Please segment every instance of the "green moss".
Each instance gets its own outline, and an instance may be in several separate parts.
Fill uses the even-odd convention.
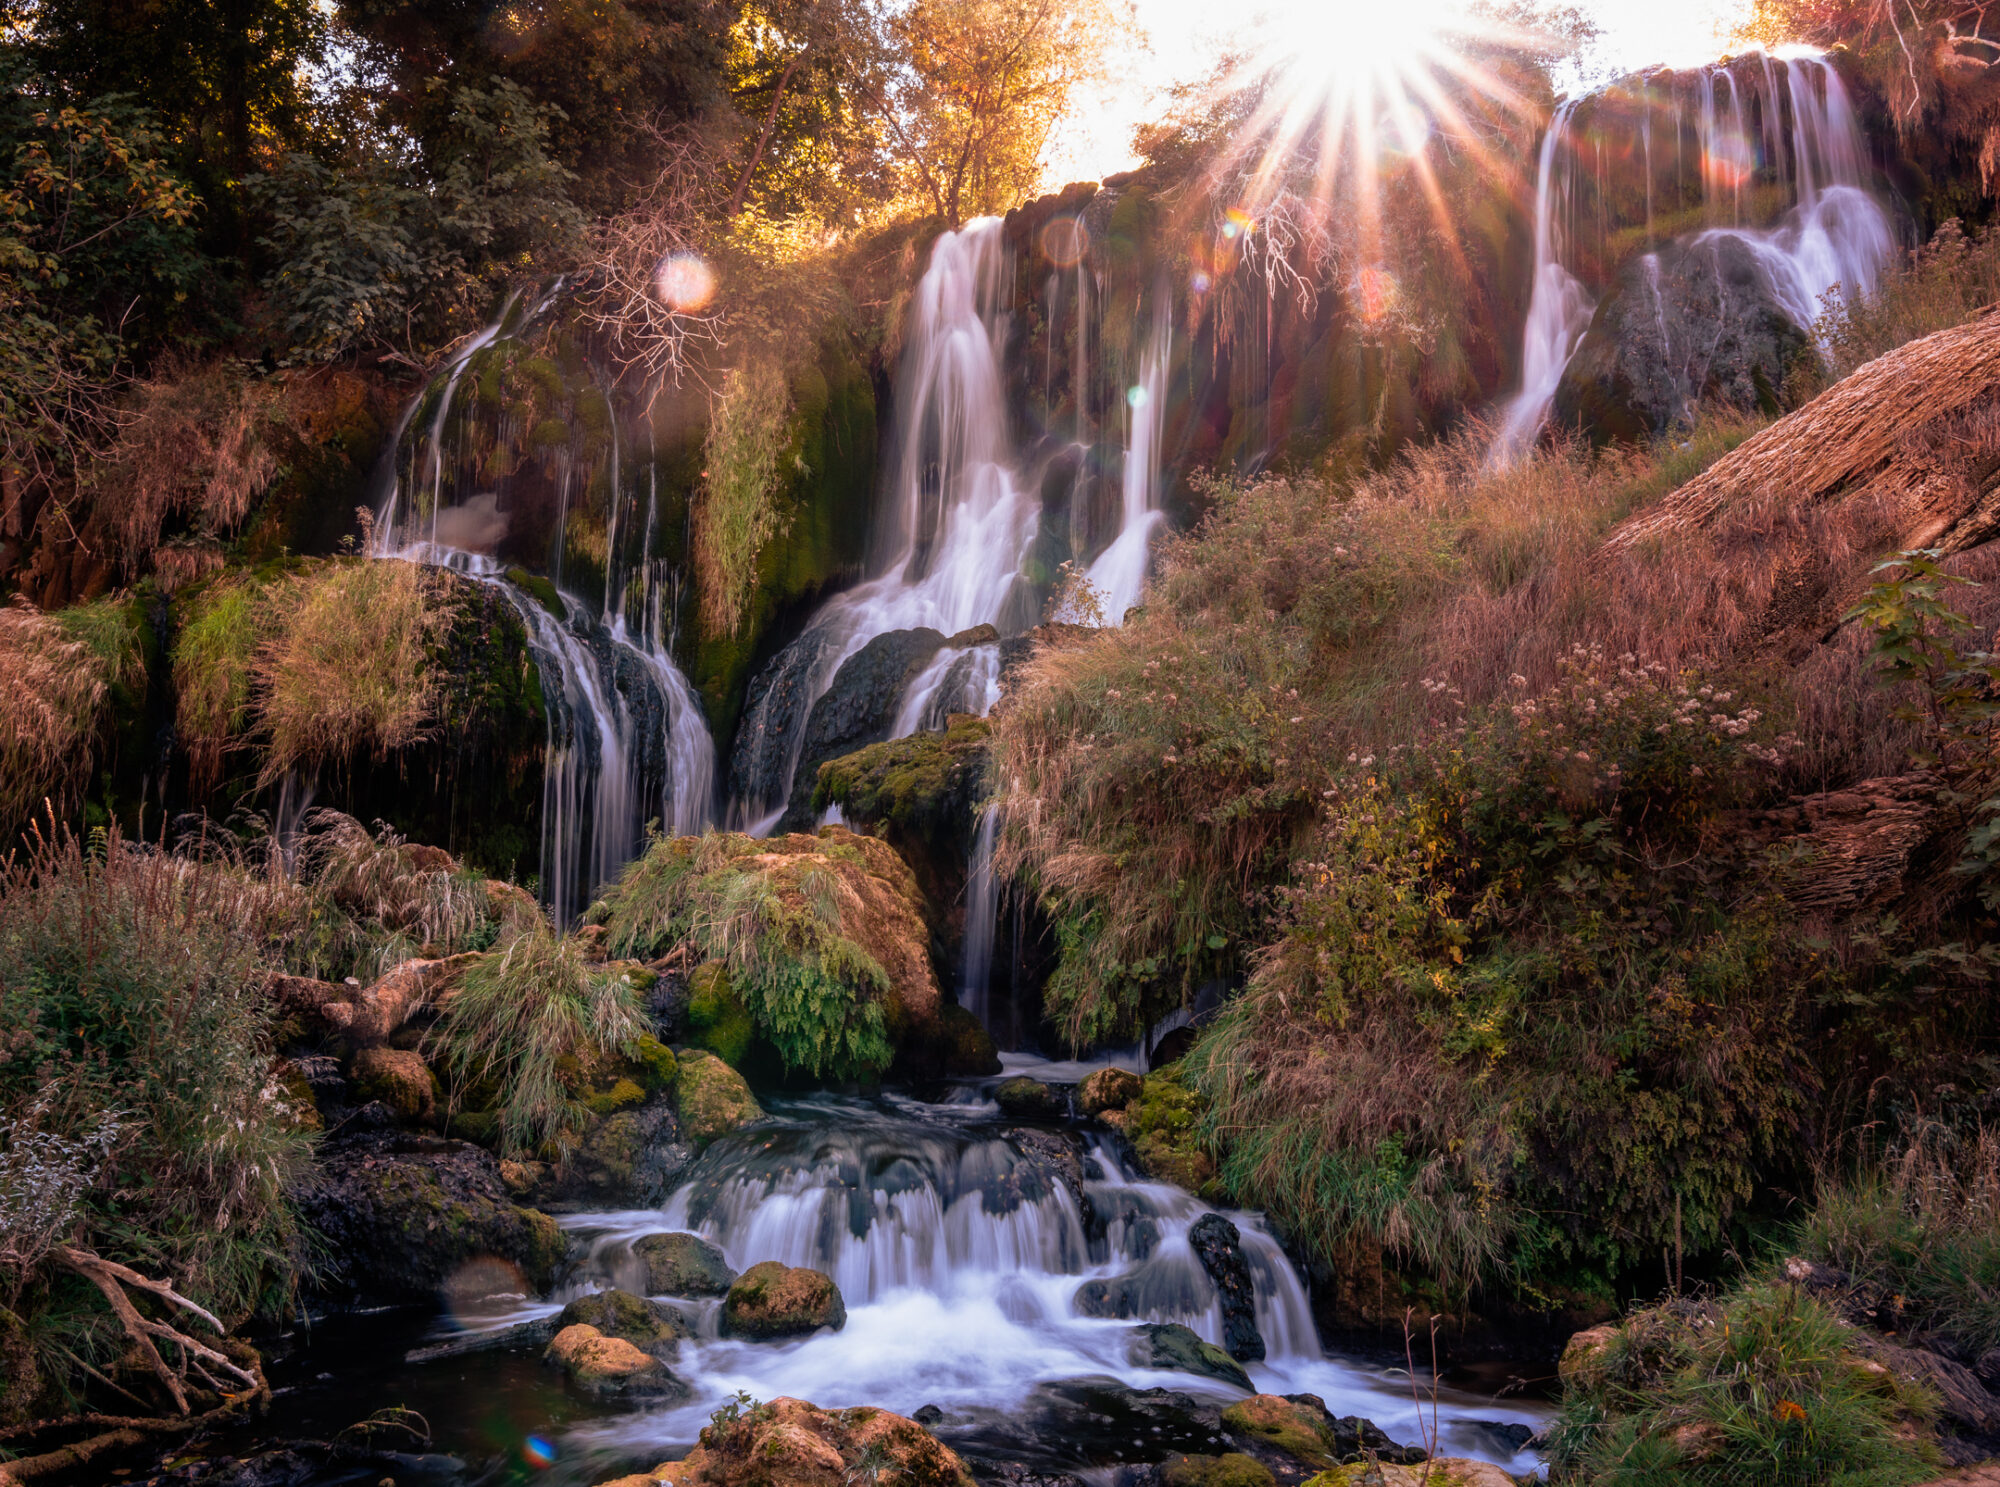
[[[1240,1453],[1230,1453],[1219,1457],[1191,1456],[1178,1458],[1167,1465],[1163,1477],[1166,1487],[1275,1487],[1275,1478],[1269,1469],[1251,1457]]]
[[[561,418],[549,417],[538,422],[527,432],[526,441],[530,447],[543,450],[551,450],[565,447],[570,443],[572,436],[571,426]]]
[[[711,1051],[732,1067],[742,1064],[757,1031],[751,1013],[733,989],[727,966],[719,961],[710,961],[697,968],[690,978],[688,1012],[690,1039],[696,1046]]]
[[[454,1138],[485,1146],[492,1146],[498,1131],[498,1116],[491,1110],[463,1110],[452,1114],[447,1123],[447,1134]]]
[[[650,1034],[640,1034],[628,1051],[628,1056],[640,1071],[640,1081],[649,1093],[656,1093],[671,1089],[677,1077],[678,1065],[673,1051]]]
[[[1213,1203],[1227,1196],[1218,1178],[1215,1163],[1200,1140],[1200,1125],[1204,1107],[1200,1097],[1186,1085],[1180,1064],[1171,1065],[1146,1077],[1142,1094],[1132,1107],[1126,1130],[1145,1169],[1154,1176],[1184,1187]]]
[[[741,1076],[712,1053],[693,1050],[683,1053],[676,1088],[677,1106],[684,1136],[698,1148],[748,1122],[760,1118],[763,1112]]]
[[[1327,1442],[1314,1415],[1308,1408],[1284,1399],[1261,1395],[1234,1404],[1225,1410],[1222,1417],[1225,1427],[1240,1435],[1252,1436],[1310,1465],[1325,1465],[1328,1459]]]
[[[619,1078],[606,1089],[594,1090],[585,1096],[583,1103],[590,1112],[599,1116],[608,1116],[644,1103],[648,1092],[637,1082],[628,1078]]]
[[[505,575],[509,583],[532,598],[546,611],[561,622],[568,619],[567,607],[554,583],[544,576],[531,573],[525,568],[514,566],[507,569]]]
[[[811,804],[816,813],[837,804],[848,821],[870,830],[881,823],[933,844],[943,834],[959,835],[970,820],[973,802],[985,789],[989,764],[990,723],[983,719],[956,714],[944,733],[921,733],[871,746],[820,765]]]

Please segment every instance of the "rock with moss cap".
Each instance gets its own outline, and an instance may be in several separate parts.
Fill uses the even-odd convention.
[[[773,1260],[752,1266],[732,1284],[724,1304],[722,1323],[726,1335],[760,1341],[810,1334],[824,1328],[841,1329],[846,1321],[845,1303],[833,1279],[819,1271],[801,1267],[788,1267]]]
[[[435,1112],[437,1089],[435,1077],[422,1056],[414,1051],[375,1046],[361,1049],[353,1058],[349,1071],[361,1101],[379,1100],[407,1124],[429,1123]]]
[[[573,1323],[557,1333],[544,1354],[545,1361],[562,1369],[569,1382],[587,1393],[628,1398],[661,1398],[684,1397],[689,1391],[658,1358],[622,1338],[607,1335],[587,1323]]]
[[[1003,1111],[1013,1117],[1052,1119],[1059,1118],[1066,1113],[1065,1103],[1047,1084],[1023,1075],[1004,1080],[994,1091],[994,1099]]]
[[[906,1487],[975,1487],[974,1478],[957,1455],[916,1422],[884,1410],[860,1407],[828,1412],[798,1399],[782,1397],[729,1417],[720,1417],[702,1431],[700,1442],[684,1460],[655,1468],[655,1480],[677,1487],[849,1487],[866,1480]]]
[[[1125,1068],[1114,1066],[1097,1070],[1084,1079],[1078,1090],[1078,1104],[1086,1115],[1098,1116],[1109,1110],[1121,1110],[1142,1095],[1144,1084],[1143,1076]]]
[[[1145,1324],[1133,1329],[1130,1357],[1135,1366],[1176,1371],[1214,1379],[1248,1390],[1254,1387],[1246,1371],[1226,1350],[1205,1341],[1188,1327],[1180,1324]]]
[[[726,1296],[738,1277],[719,1248],[691,1233],[670,1233],[645,1235],[632,1243],[632,1255],[644,1273],[643,1286],[648,1294],[703,1298]]]
[[[578,1324],[594,1327],[604,1336],[620,1339],[665,1362],[677,1357],[679,1341],[694,1335],[692,1324],[677,1308],[620,1290],[612,1289],[582,1296],[567,1304],[556,1320],[559,1331]]]
[[[740,1074],[712,1053],[692,1049],[681,1052],[676,1090],[679,1119],[686,1139],[698,1149],[732,1130],[762,1117],[763,1111]]]
[[[1159,1477],[1164,1487],[1277,1487],[1277,1479],[1269,1468],[1252,1457],[1241,1453],[1227,1453],[1220,1456],[1182,1456],[1170,1458],[1163,1466]]]

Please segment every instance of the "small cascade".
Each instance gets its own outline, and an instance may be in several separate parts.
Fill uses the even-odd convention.
[[[804,742],[806,720],[846,660],[880,634],[927,627],[951,636],[985,623],[1016,634],[1034,620],[1022,571],[1040,514],[1039,496],[1019,478],[1010,441],[1002,362],[1012,285],[1001,220],[982,218],[940,238],[914,297],[897,398],[896,432],[877,548],[886,554],[873,578],[829,601],[771,666],[750,699],[737,745],[732,821],[767,830],[782,815]],[[949,665],[938,670],[924,696],[909,687],[902,713],[919,720],[937,711],[931,703],[948,694]],[[968,677],[957,694],[967,705],[946,709],[984,712],[993,698],[990,683],[976,694]]]
[[[528,307],[515,295],[492,324],[459,348],[407,411],[384,476],[369,554],[444,567],[502,592],[523,622],[541,679],[547,722],[541,818],[540,891],[558,923],[567,924],[587,905],[589,895],[641,852],[649,821],[676,835],[698,832],[712,820],[716,755],[702,706],[670,653],[672,574],[652,550],[660,522],[657,473],[648,459],[643,490],[630,489],[613,387],[594,389],[604,417],[600,444],[556,449],[549,563],[555,581],[536,580],[498,555],[516,527],[508,489],[476,491],[488,474],[461,386],[482,355],[527,331],[556,301],[559,285]],[[563,577],[574,503],[595,481],[603,494],[602,598],[594,601]],[[620,515],[643,502],[643,527],[620,531]],[[522,430],[502,426],[495,437],[521,442]],[[521,498],[547,504],[551,492],[537,488]]]
[[[1578,104],[1568,100],[1558,107],[1541,145],[1536,201],[1534,274],[1523,343],[1521,391],[1508,404],[1493,450],[1496,460],[1511,459],[1534,441],[1547,417],[1563,373],[1590,322],[1596,303],[1564,263],[1571,205],[1569,164],[1574,157],[1569,135]]]
[[[1771,299],[1798,328],[1812,333],[1830,295],[1867,295],[1896,246],[1888,215],[1867,189],[1865,150],[1851,101],[1836,68],[1822,54],[1793,51],[1704,68],[1687,80],[1660,73],[1641,85],[1632,153],[1644,160],[1647,236],[1659,208],[1655,127],[1671,127],[1676,141],[1667,194],[1674,207],[1700,207],[1713,225],[1694,236],[1691,245],[1717,251],[1727,241],[1746,249]],[[1534,271],[1523,338],[1521,388],[1504,406],[1491,457],[1502,463],[1531,446],[1545,425],[1567,367],[1589,329],[1596,303],[1585,281],[1607,272],[1612,233],[1629,224],[1613,220],[1605,184],[1579,169],[1581,113],[1589,105],[1593,116],[1586,132],[1601,154],[1605,134],[1619,125],[1604,93],[1560,105],[1544,138],[1538,163]],[[1790,206],[1771,226],[1745,225],[1745,210],[1773,188],[1786,192]],[[1690,132],[1696,157],[1693,201],[1681,199],[1684,135]],[[1587,191],[1596,225],[1594,240],[1579,239],[1575,222]],[[1657,299],[1657,265],[1646,270]]]
[[[1141,357],[1139,381],[1128,391],[1127,439],[1122,474],[1121,526],[1117,537],[1089,568],[1088,581],[1100,597],[1106,623],[1119,624],[1128,610],[1141,601],[1148,572],[1152,534],[1165,517],[1160,509],[1161,442],[1166,409],[1166,379],[1172,344],[1172,302],[1167,285],[1156,286],[1152,330]]]
[[[587,1245],[576,1288],[647,1288],[631,1244],[649,1233],[695,1232],[717,1246],[737,1271],[767,1260],[819,1269],[837,1282],[848,1310],[845,1328],[784,1344],[744,1343],[721,1336],[715,1302],[677,1300],[698,1334],[681,1344],[675,1369],[696,1391],[686,1404],[586,1429],[574,1443],[656,1458],[691,1443],[717,1400],[740,1388],[761,1399],[790,1394],[830,1408],[866,1403],[909,1414],[931,1404],[957,1420],[939,1433],[962,1450],[1016,1449],[1021,1411],[1037,1409],[1048,1385],[1089,1378],[1237,1399],[1241,1388],[1158,1368],[1134,1352],[1137,1325],[1174,1321],[1219,1344],[1225,1335],[1221,1299],[1190,1238],[1196,1223],[1215,1211],[1182,1189],[1139,1177],[1102,1141],[1085,1153],[1080,1183],[1048,1155],[1064,1138],[995,1125],[995,1107],[967,1088],[942,1105],[887,1094],[879,1102],[823,1096],[782,1104],[771,1118],[712,1144],[660,1210],[573,1215],[562,1222]],[[1256,1214],[1230,1213],[1253,1284],[1255,1321],[1267,1356],[1246,1366],[1260,1392],[1319,1394],[1337,1414],[1362,1414],[1404,1441],[1424,1433],[1408,1380],[1329,1359],[1321,1349],[1304,1280]],[[1438,1411],[1442,1449],[1524,1469],[1532,1464],[1477,1426],[1481,1418],[1541,1419],[1545,1408],[1466,1399],[1444,1390]]]

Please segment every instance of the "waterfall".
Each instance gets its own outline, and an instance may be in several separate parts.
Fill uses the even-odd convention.
[[[1178,1322],[1217,1344],[1224,1338],[1222,1302],[1190,1239],[1195,1224],[1215,1211],[1182,1189],[1136,1175],[1109,1143],[1096,1141],[1067,1179],[1051,1151],[1075,1151],[1063,1135],[995,1124],[996,1108],[969,1088],[942,1104],[822,1096],[781,1103],[772,1117],[714,1142],[658,1211],[576,1214],[561,1220],[584,1244],[574,1289],[648,1289],[631,1245],[651,1233],[694,1232],[718,1247],[737,1271],[770,1259],[831,1275],[848,1308],[845,1328],[778,1345],[721,1337],[716,1301],[676,1299],[697,1334],[681,1343],[674,1369],[695,1391],[685,1404],[583,1427],[571,1443],[652,1459],[679,1454],[732,1391],[806,1398],[827,1409],[867,1403],[909,1415],[932,1404],[949,1416],[939,1434],[962,1450],[1014,1453],[1006,1426],[1063,1380],[1111,1377],[1140,1389],[1160,1385],[1227,1403],[1243,1390],[1134,1359],[1133,1328],[1144,1322]],[[1322,1352],[1304,1279],[1256,1214],[1233,1212],[1266,1356],[1246,1367],[1261,1392],[1319,1394],[1336,1414],[1362,1414],[1405,1442],[1422,1435],[1409,1379],[1330,1359]],[[1444,1450],[1528,1470],[1535,1462],[1479,1428],[1482,1418],[1546,1419],[1547,1406],[1474,1399],[1443,1390],[1439,1415]],[[1076,1466],[1098,1443],[1075,1442]],[[1124,1297],[1108,1309],[1085,1292]],[[1010,1067],[1033,1074],[1045,1071],[1013,1059]]]
[[[541,679],[546,721],[540,848],[541,895],[559,924],[567,924],[587,905],[589,895],[641,852],[649,820],[676,834],[698,832],[712,819],[715,773],[714,747],[698,697],[671,657],[668,597],[673,577],[651,551],[659,524],[657,472],[648,460],[642,545],[627,560],[618,522],[629,493],[612,387],[598,387],[610,414],[602,600],[595,604],[562,579],[573,492],[581,487],[575,447],[556,452],[558,497],[549,566],[556,580],[539,585],[495,555],[513,523],[504,492],[468,489],[485,475],[452,416],[464,378],[479,353],[528,329],[556,300],[559,284],[525,312],[514,295],[493,322],[459,348],[405,412],[384,470],[369,555],[441,566],[501,591],[521,620]],[[435,409],[412,441],[408,435],[427,402]]]
[[[1141,601],[1147,576],[1152,533],[1165,518],[1159,508],[1161,446],[1166,404],[1166,381],[1172,341],[1172,307],[1170,290],[1163,284],[1156,288],[1152,331],[1142,353],[1139,380],[1128,392],[1127,446],[1123,460],[1121,528],[1111,545],[1093,562],[1087,579],[1100,598],[1106,623],[1120,624],[1126,612]]]
[[[1595,306],[1590,295],[1562,261],[1567,245],[1570,198],[1569,167],[1573,157],[1568,138],[1578,103],[1568,100],[1558,107],[1542,142],[1538,170],[1535,224],[1535,263],[1523,342],[1521,390],[1508,405],[1492,452],[1495,460],[1509,460],[1533,443],[1547,417],[1565,368],[1588,326]]]
[[[752,781],[731,804],[732,820],[753,830],[769,830],[784,813],[813,704],[828,691],[843,662],[884,633],[928,627],[950,636],[985,623],[1015,634],[1034,620],[1023,568],[1040,516],[1040,501],[1014,468],[1002,364],[1011,295],[1010,267],[1001,221],[989,217],[940,237],[913,298],[896,402],[896,429],[878,549],[885,554],[874,577],[829,601],[772,665],[765,687],[747,706],[738,746],[737,775]],[[907,689],[898,728],[911,732],[950,695],[950,664],[932,669],[929,690]],[[985,712],[994,689],[965,683],[957,694],[969,710]]]
[[[1733,238],[1748,248],[1773,302],[1800,328],[1812,333],[1830,296],[1870,294],[1896,245],[1888,216],[1868,190],[1865,150],[1852,104],[1836,68],[1821,54],[1790,49],[1778,55],[1761,54],[1755,72],[1722,65],[1704,68],[1693,78],[1694,108],[1690,111],[1671,79],[1677,178],[1683,131],[1691,111],[1702,206],[1732,224],[1708,228],[1692,240],[1696,246]],[[1504,409],[1492,451],[1495,463],[1508,461],[1532,445],[1544,426],[1566,368],[1589,326],[1595,304],[1576,273],[1572,225],[1576,116],[1583,99],[1560,104],[1541,143],[1537,179],[1534,269],[1523,339],[1521,387]],[[1788,188],[1793,202],[1781,220],[1767,228],[1743,226],[1744,191],[1761,172]],[[1651,139],[1653,92],[1644,92],[1640,153],[1646,162],[1648,227],[1654,210]],[[1753,101],[1760,111],[1758,137],[1752,137],[1749,109]],[[1607,206],[1601,188],[1597,204],[1601,215]]]

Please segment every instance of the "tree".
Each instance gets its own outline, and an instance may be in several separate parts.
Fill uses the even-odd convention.
[[[1035,189],[1049,134],[1082,86],[1101,76],[1112,16],[1105,0],[915,0],[889,20],[889,32],[906,56],[879,103],[913,187],[946,223],[1012,206]]]

